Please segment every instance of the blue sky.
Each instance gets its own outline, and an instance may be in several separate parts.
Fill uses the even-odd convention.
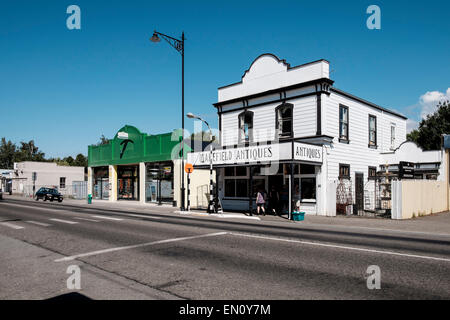
[[[154,29],[176,37],[184,31],[187,38],[185,48],[185,111],[197,113],[217,127],[217,116],[212,103],[217,102],[217,87],[240,81],[243,73],[259,54],[270,52],[294,66],[322,58],[330,61],[331,76],[336,87],[390,109],[397,110],[417,122],[432,97],[450,96],[450,25],[448,1],[262,1],[150,1],[42,0],[38,1],[4,0],[0,2],[0,113],[2,117],[0,135],[15,142],[33,140],[47,156],[62,157],[79,153],[87,154],[87,145],[97,143],[102,133],[110,139],[123,124],[135,125],[144,132],[155,134],[181,127],[181,59],[179,53],[163,41],[155,45],[148,40]],[[368,30],[366,9],[371,3],[381,7],[381,30]],[[81,8],[81,30],[67,30],[67,6],[75,4]],[[186,118],[186,129],[193,131],[193,122]]]

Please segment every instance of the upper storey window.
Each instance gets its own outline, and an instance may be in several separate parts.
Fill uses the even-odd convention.
[[[394,149],[395,149],[395,139],[396,135],[395,132],[395,128],[396,128],[394,124],[391,124],[391,147],[389,148]]]
[[[339,107],[339,140],[346,141],[350,140],[349,139],[349,116],[348,107],[341,105]]]
[[[276,108],[276,128],[278,133],[278,137],[292,137],[293,135],[293,105],[291,104],[284,104]]]
[[[377,130],[376,117],[372,115],[369,115],[369,147],[376,147],[377,143]]]
[[[249,111],[245,111],[239,115],[239,143],[248,142],[252,142],[253,138],[253,112]]]

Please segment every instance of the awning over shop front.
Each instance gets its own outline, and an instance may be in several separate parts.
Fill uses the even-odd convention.
[[[238,146],[226,147],[213,150],[212,155],[213,166],[242,165],[255,165],[274,162],[275,161],[279,162],[294,161],[321,164],[323,160],[323,153],[322,146],[292,141],[272,144],[263,144],[237,147]],[[210,151],[204,151],[202,152],[188,153],[187,157],[187,161],[197,167],[205,166],[209,166],[210,162]]]

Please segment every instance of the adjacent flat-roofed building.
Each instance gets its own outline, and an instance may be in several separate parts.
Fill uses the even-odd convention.
[[[73,191],[73,185],[77,183],[81,183],[85,181],[84,167],[68,166],[61,166],[53,162],[24,161],[22,162],[14,163],[14,168],[11,179],[12,183],[12,194],[23,194],[31,197],[40,187],[49,187],[56,188],[64,195],[72,195]]]

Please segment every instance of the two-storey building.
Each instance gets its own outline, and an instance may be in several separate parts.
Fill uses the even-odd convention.
[[[364,190],[371,189],[370,180],[374,178],[384,162],[384,154],[395,151],[406,138],[406,117],[397,113],[336,88],[330,76],[330,66],[328,61],[320,60],[293,67],[273,54],[264,54],[255,59],[240,81],[218,89],[218,102],[214,104],[218,114],[221,147],[213,151],[213,165],[216,170],[218,185],[218,195],[225,210],[247,210],[255,207],[255,195],[258,190],[277,190],[280,196],[282,210],[289,211],[299,202],[301,210],[311,214],[334,215],[336,211],[336,199],[342,191],[351,196],[357,210],[363,210],[368,198],[364,196]],[[208,151],[188,154],[188,161],[199,167],[207,167],[210,160]],[[333,197],[328,194],[333,186]]]

